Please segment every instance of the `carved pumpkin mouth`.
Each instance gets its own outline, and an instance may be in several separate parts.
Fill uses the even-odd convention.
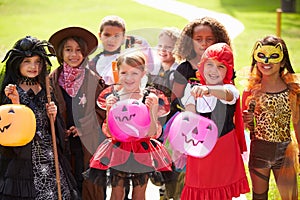
[[[5,126],[4,126],[2,130],[0,127],[0,132],[2,133],[12,125],[10,124],[9,124]]]
[[[192,143],[193,146],[197,146],[199,143],[203,143],[205,141],[203,140],[204,141],[200,140],[202,141],[198,140],[196,143],[195,140],[191,138],[192,139],[188,139],[187,134],[186,136],[183,132],[182,135],[184,137],[185,141],[185,143],[190,144],[188,143]]]
[[[116,116],[115,119],[120,122],[129,121],[133,120],[131,119],[133,118],[137,115],[135,114],[131,114],[130,116],[126,116],[120,117],[121,116]]]

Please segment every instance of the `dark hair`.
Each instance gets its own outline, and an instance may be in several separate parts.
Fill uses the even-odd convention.
[[[4,92],[4,88],[9,84],[18,84],[18,83],[22,76],[20,72],[20,66],[23,60],[27,57],[39,56],[41,59],[41,64],[42,66],[41,71],[37,78],[38,81],[44,88],[45,84],[45,80],[46,74],[50,72],[51,63],[48,57],[54,55],[46,53],[45,47],[47,47],[50,51],[53,50],[53,46],[46,41],[41,41],[34,37],[30,36],[26,36],[26,37],[19,40],[15,43],[12,49],[8,51],[5,57],[2,62],[6,61],[5,66],[5,72],[3,80],[1,84],[1,89],[0,100],[1,104],[5,95]]]
[[[188,23],[184,28],[181,33],[181,35],[177,42],[175,46],[174,52],[178,60],[180,60],[185,59],[190,60],[197,56],[195,50],[194,52],[193,44],[193,40],[194,28],[200,25],[208,26],[210,27],[215,38],[217,43],[221,42],[226,43],[230,46],[231,46],[231,41],[229,37],[228,33],[225,28],[220,22],[213,18],[209,17],[202,17],[204,18],[196,19]]]
[[[280,74],[285,70],[283,69],[287,69],[287,71],[291,73],[295,73],[292,67],[289,56],[288,50],[286,44],[282,38],[272,35],[270,35],[265,37],[260,40],[256,41],[259,42],[261,42],[262,45],[270,45],[274,46],[279,43],[282,44],[283,52],[283,59],[281,62],[283,65],[283,67],[281,67],[279,72]],[[252,59],[251,68],[251,72],[252,72],[257,62],[254,58],[253,52],[252,54]]]
[[[60,44],[59,43],[57,51],[56,53],[57,59],[59,63],[59,64],[63,64],[63,52],[64,46],[68,40],[72,39],[77,42],[80,48],[80,50],[84,58],[87,58],[88,54],[88,46],[85,40],[80,37],[74,36],[70,37],[68,37],[62,40]]]

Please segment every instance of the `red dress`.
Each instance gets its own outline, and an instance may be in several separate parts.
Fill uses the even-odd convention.
[[[210,154],[203,158],[196,158],[189,155],[187,159],[185,185],[181,196],[181,200],[221,200],[232,199],[232,197],[237,197],[241,194],[246,193],[250,191],[244,168],[244,164],[239,150],[238,142],[236,136],[235,130],[234,130],[219,138],[214,148]]]
[[[109,168],[113,168],[130,173],[144,173],[154,171],[171,171],[171,166],[172,162],[171,158],[169,154],[163,145],[158,141],[154,139],[147,138],[143,138],[137,141],[131,142],[120,142],[111,138],[105,140],[102,144],[100,144],[96,152],[90,161],[90,167],[102,170],[106,170]]]

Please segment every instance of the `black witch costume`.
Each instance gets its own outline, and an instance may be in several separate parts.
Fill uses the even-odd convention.
[[[47,72],[47,66],[52,66],[48,57],[54,54],[46,54],[45,46],[53,53],[51,45],[45,41],[40,41],[30,36],[26,37],[17,41],[13,48],[6,55],[2,62],[6,61],[5,73],[1,88],[0,100],[0,104],[12,104],[11,100],[4,94],[4,88],[9,84],[16,84],[19,95],[20,103],[31,108],[35,115],[36,119],[36,132],[33,140],[24,146],[12,147],[0,146],[0,200],[31,199],[39,200],[52,199],[58,199],[57,184],[54,157],[50,124],[46,109],[47,98],[45,86],[45,79]],[[62,199],[78,199],[74,178],[70,172],[70,168],[67,161],[63,156],[64,136],[64,125],[59,114],[57,114],[55,121],[56,136],[60,176],[60,180]],[[38,55],[42,61],[42,68],[40,74],[35,78],[23,77],[20,72],[20,65],[25,57],[32,57]],[[30,85],[40,84],[42,88],[36,95],[30,88],[27,92],[17,85],[23,83]]]

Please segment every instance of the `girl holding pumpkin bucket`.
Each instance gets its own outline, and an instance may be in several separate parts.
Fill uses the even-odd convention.
[[[54,160],[54,152],[52,146],[52,140],[50,130],[50,122],[48,118],[49,115],[54,116],[56,128],[58,130],[62,130],[57,132],[57,141],[62,145],[64,133],[59,115],[57,115],[57,108],[54,102],[47,103],[45,80],[47,72],[47,67],[52,65],[44,48],[48,46],[49,50],[53,47],[45,41],[41,41],[31,36],[27,36],[16,42],[13,48],[6,55],[2,63],[6,60],[5,73],[1,88],[0,101],[1,105],[6,104],[22,104],[27,106],[34,112],[36,120],[36,129],[34,138],[28,144],[18,144],[15,146],[0,146],[0,200],[11,199],[58,199],[56,172]],[[58,148],[61,195],[62,199],[76,199],[77,194],[76,187],[73,186],[74,180],[71,174],[66,160],[61,152],[62,147]],[[8,113],[1,113],[1,119],[5,118],[5,114],[14,119],[11,114],[20,115],[12,105]],[[1,134],[14,134],[9,132],[9,127],[2,131]],[[27,116],[19,116],[22,120],[26,120]],[[26,131],[24,127],[19,127],[21,131]],[[11,126],[15,125],[12,122]]]
[[[206,49],[201,59],[198,69],[198,77],[201,84],[192,86],[188,84],[185,90],[185,94],[182,100],[187,111],[195,112],[201,115],[212,119],[218,127],[218,133],[219,137],[214,147],[208,155],[199,158],[191,156],[187,158],[185,183],[181,197],[182,200],[199,199],[232,199],[232,197],[237,197],[241,194],[249,192],[249,187],[241,155],[242,152],[246,150],[246,146],[243,134],[243,126],[240,109],[239,98],[239,92],[233,84],[233,56],[231,48],[226,43],[216,43]]]
[[[93,177],[93,172],[99,170],[105,170],[109,169],[110,173],[110,181],[112,188],[111,199],[124,199],[124,187],[131,179],[133,187],[132,199],[140,200],[145,198],[145,192],[150,174],[154,171],[171,171],[171,159],[165,148],[156,140],[151,138],[157,137],[156,134],[160,132],[158,127],[158,97],[153,93],[148,91],[144,93],[141,87],[141,82],[143,77],[146,73],[145,60],[143,54],[137,51],[124,52],[117,60],[117,66],[118,70],[120,87],[119,91],[115,91],[106,98],[107,122],[103,127],[110,137],[101,144],[96,152],[90,162],[90,169],[87,178],[97,180],[103,177]]]

